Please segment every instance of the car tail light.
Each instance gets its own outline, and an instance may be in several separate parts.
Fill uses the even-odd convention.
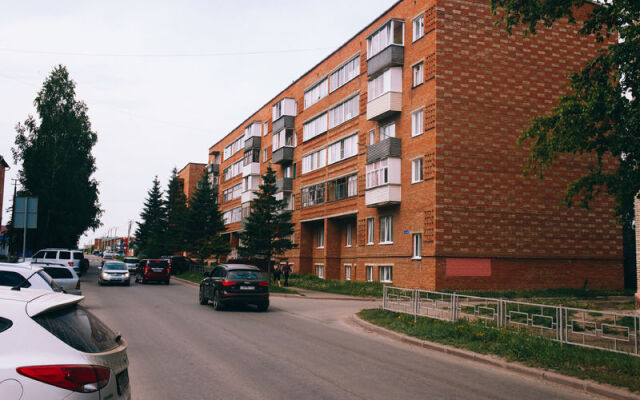
[[[145,267],[144,272],[146,273],[151,272],[151,267]]]
[[[222,281],[222,285],[225,286],[232,286],[236,284],[236,282],[228,281]]]
[[[269,283],[265,281],[266,282],[260,282],[259,285],[260,286],[268,287],[269,285]]]
[[[68,264],[69,266],[73,266],[73,262],[71,261],[69,261]]]
[[[81,284],[79,279],[76,285],[76,289],[79,290],[80,288],[80,286]]]
[[[77,392],[86,393],[96,392],[106,386],[110,377],[110,369],[105,367],[89,365],[47,365],[45,366],[36,366],[20,367],[16,369],[20,374],[39,381],[52,385]]]
[[[170,268],[166,268],[166,270],[165,268],[166,272],[170,272]]]

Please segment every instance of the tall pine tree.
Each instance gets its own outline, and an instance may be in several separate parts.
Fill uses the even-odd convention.
[[[223,217],[217,202],[217,192],[210,183],[208,171],[205,169],[197,185],[197,187],[189,203],[189,211],[186,234],[187,238],[187,247],[191,254],[197,258],[202,265],[204,259],[214,255],[218,258],[229,253],[230,249],[229,242],[220,235],[225,231]]]
[[[152,188],[150,189],[141,214],[141,222],[138,223],[138,227],[135,234],[138,251],[138,254],[151,258],[159,258],[165,251],[165,244],[167,220],[165,201],[163,199],[163,194],[160,188],[160,183],[156,175],[154,179]]]
[[[75,83],[64,66],[56,66],[44,83],[34,102],[38,116],[29,116],[25,122],[16,126],[17,135],[15,141],[16,147],[12,149],[14,160],[22,163],[18,178],[23,188],[23,194],[39,198],[38,215],[38,228],[29,234],[29,240],[32,250],[44,247],[57,247],[76,248],[80,236],[88,229],[97,229],[100,225],[99,219],[102,213],[98,198],[98,183],[93,176],[96,169],[95,160],[91,153],[93,147],[97,141],[97,135],[91,128],[86,104],[75,99]]]
[[[251,214],[245,219],[244,230],[240,235],[240,253],[245,256],[261,258],[267,261],[269,281],[272,267],[272,257],[281,255],[286,251],[296,247],[290,239],[294,231],[294,225],[291,221],[292,212],[286,209],[286,202],[275,198],[277,187],[275,183],[275,172],[269,164],[266,173],[262,177],[262,183],[256,193],[257,197],[251,205]]]
[[[165,242],[167,255],[172,255],[185,250],[185,232],[188,212],[186,202],[186,197],[184,194],[178,173],[176,168],[174,168],[168,184],[166,208],[167,216],[167,223],[166,238]]]

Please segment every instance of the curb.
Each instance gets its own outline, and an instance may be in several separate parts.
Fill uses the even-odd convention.
[[[351,319],[355,324],[367,330],[404,343],[447,354],[488,365],[505,369],[509,371],[579,390],[589,393],[617,400],[639,400],[640,396],[633,393],[628,390],[594,382],[571,377],[557,373],[525,366],[515,362],[509,362],[495,356],[489,356],[453,347],[415,338],[380,327],[364,320],[354,314]]]

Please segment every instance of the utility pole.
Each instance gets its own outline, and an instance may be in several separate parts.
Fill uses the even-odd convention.
[[[129,220],[128,223],[128,230],[126,239],[125,244],[125,256],[128,256],[128,252],[130,237],[131,228],[133,221],[134,220]]]

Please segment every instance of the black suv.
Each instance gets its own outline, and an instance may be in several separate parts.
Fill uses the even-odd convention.
[[[259,311],[266,311],[269,306],[269,285],[263,273],[256,266],[241,264],[222,264],[217,266],[210,272],[205,274],[204,279],[200,282],[199,299],[200,305],[205,305],[212,301],[215,310],[222,310],[226,305],[233,304],[251,304],[256,305]]]
[[[166,259],[168,262],[171,269],[171,274],[180,274],[188,270],[190,265],[196,264],[188,258],[183,256],[162,256],[161,259]]]

